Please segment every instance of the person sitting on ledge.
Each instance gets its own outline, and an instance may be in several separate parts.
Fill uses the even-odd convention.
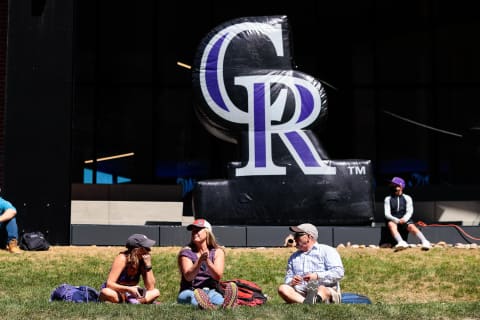
[[[422,250],[429,250],[431,247],[431,243],[427,240],[423,234],[415,225],[412,219],[413,211],[413,201],[411,197],[403,192],[405,185],[405,181],[399,177],[394,177],[390,182],[390,188],[391,194],[385,197],[384,202],[384,213],[388,228],[392,236],[397,242],[395,247],[395,251],[402,250],[408,248],[408,244],[401,236],[399,229],[404,229],[413,234],[422,242]]]

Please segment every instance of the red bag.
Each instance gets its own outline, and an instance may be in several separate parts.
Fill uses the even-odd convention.
[[[265,304],[267,300],[267,296],[263,293],[261,287],[255,282],[244,279],[238,279],[231,279],[233,280],[221,281],[219,284],[219,291],[223,294],[225,290],[225,284],[228,282],[235,282],[238,288],[237,304],[239,305],[252,306],[256,306]]]

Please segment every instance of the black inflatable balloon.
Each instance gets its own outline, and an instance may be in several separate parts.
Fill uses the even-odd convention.
[[[208,131],[223,140],[240,144],[241,160],[229,164],[229,176],[227,180],[200,181],[193,192],[194,214],[206,218],[215,224],[293,224],[308,220],[312,223],[323,224],[365,224],[373,221],[373,204],[370,160],[329,160],[327,154],[311,129],[324,123],[327,117],[327,97],[320,81],[309,75],[294,69],[288,21],[286,16],[240,18],[229,21],[212,30],[201,42],[198,48],[193,70],[193,84],[196,114]]]
[[[308,127],[312,127],[319,124],[327,115],[327,102],[323,87],[319,81],[309,75],[293,70],[293,59],[291,55],[289,36],[290,32],[285,15],[276,17],[262,17],[240,18],[221,25],[210,32],[201,42],[198,48],[193,69],[193,85],[196,101],[195,107],[200,120],[208,130],[218,137],[227,141],[237,142],[242,131],[248,130],[249,107],[248,100],[251,96],[247,86],[256,83],[263,83],[264,78],[272,79],[264,93],[269,97],[257,96],[257,98],[267,98],[272,104],[272,109],[274,103],[282,104],[282,109],[275,112],[276,117],[273,121],[285,123],[287,119],[292,117],[296,111],[295,105],[291,102],[295,94],[309,94],[308,90],[302,90],[300,81],[317,91],[321,99],[318,109],[320,113]],[[303,108],[312,108],[311,101],[305,101]],[[293,79],[298,82],[294,88],[289,87]],[[315,97],[305,97],[305,99],[312,99]],[[288,99],[284,103],[281,99]]]

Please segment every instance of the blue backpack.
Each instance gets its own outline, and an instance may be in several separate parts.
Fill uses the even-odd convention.
[[[355,293],[347,292],[343,293],[342,294],[342,298],[341,303],[348,304],[372,304],[371,300],[367,297],[367,296]]]
[[[88,286],[75,286],[65,283],[60,285],[51,292],[50,302],[55,301],[63,301],[79,303],[94,302],[99,302],[99,292],[93,288]]]

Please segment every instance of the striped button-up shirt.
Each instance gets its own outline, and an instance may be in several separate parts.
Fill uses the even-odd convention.
[[[292,254],[288,260],[286,276],[285,277],[285,283],[289,285],[295,275],[303,276],[311,273],[315,273],[318,275],[319,285],[332,286],[337,286],[344,275],[344,267],[340,255],[336,249],[327,245],[315,243],[309,251],[305,252],[299,250]],[[304,282],[294,288],[300,292],[304,292],[306,283]]]

